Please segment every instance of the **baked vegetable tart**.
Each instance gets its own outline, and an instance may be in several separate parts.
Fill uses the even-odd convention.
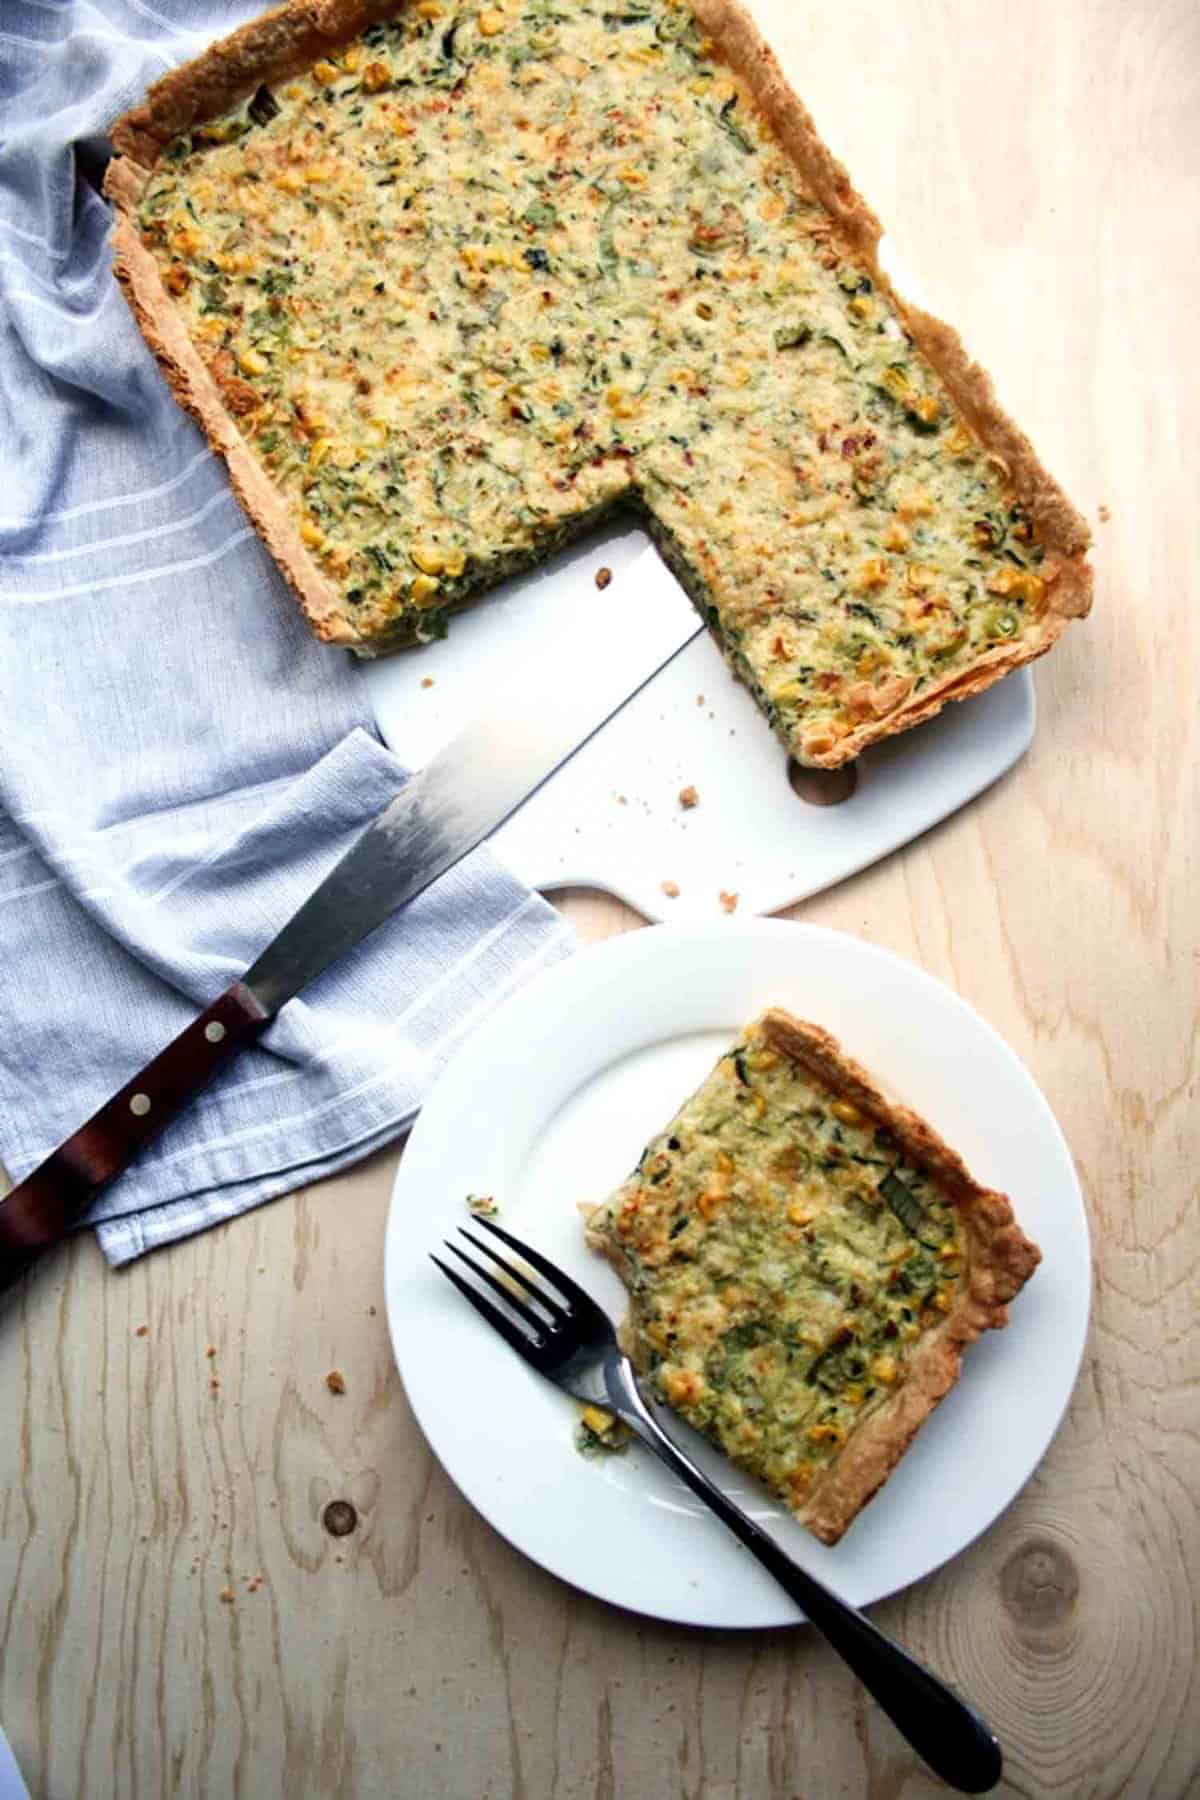
[[[823,143],[747,14],[730,0],[290,0],[170,74],[112,128],[115,271],[176,395],[200,422],[319,637],[367,656],[444,634],[451,613],[507,573],[539,560],[614,505],[635,506],[789,752],[807,764],[834,767],[1044,652],[1089,604],[1088,531],[948,327],[901,301],[878,266],[879,226]]]
[[[772,1492],[822,1541],[835,1544],[896,1465],[923,1422],[960,1376],[963,1348],[987,1329],[1006,1325],[1007,1307],[1041,1260],[1005,1197],[981,1186],[928,1123],[888,1099],[827,1032],[775,1008],[751,1025],[643,1154],[631,1178],[586,1218],[589,1240],[618,1270],[632,1298],[621,1340],[653,1392]]]

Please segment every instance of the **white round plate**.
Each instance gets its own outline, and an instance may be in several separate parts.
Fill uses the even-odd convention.
[[[421,1115],[399,1168],[386,1235],[386,1298],[395,1355],[410,1402],[435,1452],[464,1495],[514,1545],[560,1578],[618,1605],[683,1624],[765,1628],[802,1617],[766,1574],[651,1456],[634,1445],[623,1456],[583,1459],[574,1447],[578,1407],[525,1365],[470,1308],[427,1258],[443,1238],[469,1222],[468,1193],[494,1195],[504,1223],[586,1285],[617,1318],[625,1305],[619,1280],[583,1243],[577,1205],[602,1199],[634,1167],[644,1144],[701,1079],[742,1025],[771,1002],[830,1028],[895,1097],[929,1118],[983,1182],[1011,1194],[1020,1223],[1043,1249],[1044,1263],[1014,1305],[1011,1327],[971,1346],[962,1379],[922,1430],[900,1467],[836,1548],[824,1547],[682,1424],[674,1427],[708,1471],[808,1567],[854,1604],[867,1604],[920,1578],[959,1552],[996,1518],[1036,1468],[1064,1412],[1077,1374],[1087,1328],[1090,1270],[1086,1217],[1069,1151],[1045,1100],[1014,1052],[958,996],[912,964],[854,937],[788,920],[645,928],[583,951],[514,996],[469,1041],[442,1076]]]

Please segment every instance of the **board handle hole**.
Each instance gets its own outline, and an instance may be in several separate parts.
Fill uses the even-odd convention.
[[[858,783],[857,763],[851,763],[837,769],[823,769],[804,766],[790,758],[787,771],[789,784],[796,795],[808,804],[824,807],[839,805],[850,799],[856,790]]]

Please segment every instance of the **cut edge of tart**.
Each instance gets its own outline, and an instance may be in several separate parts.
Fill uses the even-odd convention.
[[[653,1393],[774,1494],[819,1540],[834,1545],[886,1480],[928,1416],[959,1379],[964,1348],[985,1331],[1007,1325],[1007,1308],[1041,1261],[1004,1195],[980,1185],[928,1122],[889,1099],[828,1032],[774,1007],[753,1023],[643,1153],[636,1172],[605,1202],[585,1212],[588,1242],[614,1266],[632,1296],[620,1339]]]

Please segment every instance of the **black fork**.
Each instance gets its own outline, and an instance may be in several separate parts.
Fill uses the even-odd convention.
[[[853,1671],[927,1765],[947,1783],[965,1793],[983,1793],[999,1782],[1003,1763],[998,1742],[982,1718],[942,1682],[856,1610],[792,1560],[767,1533],[735,1505],[665,1433],[640,1393],[632,1364],[620,1348],[610,1318],[582,1288],[543,1256],[488,1218],[476,1222],[515,1251],[526,1267],[501,1255],[492,1245],[462,1229],[462,1236],[495,1267],[482,1265],[449,1239],[445,1247],[504,1303],[499,1305],[436,1255],[432,1260],[502,1337],[536,1370],[577,1399],[612,1412],[710,1508],[780,1584]],[[535,1280],[531,1270],[540,1274],[555,1292]]]

